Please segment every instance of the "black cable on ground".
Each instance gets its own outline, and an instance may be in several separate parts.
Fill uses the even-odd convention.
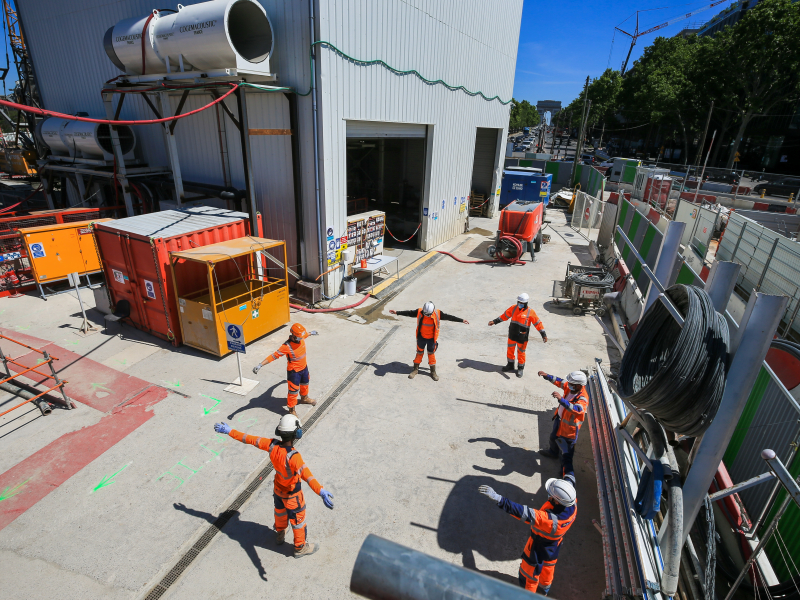
[[[693,286],[674,285],[665,292],[685,320],[683,328],[678,324],[660,301],[654,303],[641,319],[621,362],[619,377],[619,394],[636,407],[648,410],[659,420],[665,429],[685,436],[698,436],[706,430],[716,416],[724,390],[729,361],[728,353],[729,337],[727,321],[715,311],[707,292]]]

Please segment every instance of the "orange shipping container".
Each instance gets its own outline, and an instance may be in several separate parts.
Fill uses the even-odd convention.
[[[197,207],[184,210],[169,210],[120,219],[97,225],[96,238],[112,303],[118,309],[122,300],[130,304],[130,318],[125,320],[138,328],[170,341],[176,346],[182,344],[176,296],[171,275],[169,252],[182,251],[219,242],[241,238],[252,234],[248,214],[210,207]],[[183,293],[194,291],[191,286],[204,285],[204,281],[177,281]]]

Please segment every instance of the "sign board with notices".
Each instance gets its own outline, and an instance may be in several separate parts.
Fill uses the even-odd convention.
[[[343,239],[340,249],[338,247],[332,263],[329,257],[329,264],[336,264],[341,261],[341,249],[354,249],[354,260],[358,261],[383,253],[386,219],[386,214],[380,211],[370,211],[368,212],[349,216],[346,234]],[[346,246],[344,240],[346,238]]]
[[[229,351],[241,353],[246,353],[245,344],[245,340],[242,326],[229,323],[224,323],[227,346]]]
[[[147,297],[151,299],[156,299],[155,288],[153,282],[148,280],[144,280],[145,290]]]

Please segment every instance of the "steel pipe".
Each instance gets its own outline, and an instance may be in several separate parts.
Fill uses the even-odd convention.
[[[711,266],[705,288],[705,290],[709,295],[716,311],[721,314],[725,313],[730,298],[732,294],[740,271],[741,265],[735,262],[715,261]]]
[[[351,577],[350,592],[375,600],[527,600],[544,597],[474,571],[460,567],[371,534],[365,540],[358,554]]]

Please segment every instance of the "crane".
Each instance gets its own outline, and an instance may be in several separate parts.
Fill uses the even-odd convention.
[[[41,108],[41,103],[35,81],[32,62],[22,34],[17,13],[10,0],[2,0],[4,24],[8,29],[9,41],[19,79],[15,92],[16,102]],[[25,113],[24,118],[26,119],[29,130],[32,134],[35,128],[35,117],[30,113]],[[0,77],[4,80],[11,65],[7,65]]]
[[[703,7],[676,17],[670,20],[652,27],[644,31],[639,32],[639,13],[643,11],[636,11],[636,26],[632,34],[618,27],[615,27],[616,30],[631,38],[631,43],[625,60],[622,65],[621,71],[621,75],[624,75],[633,49],[639,37],[652,33],[678,22],[689,18],[699,13],[724,3],[729,0],[716,0]]]

